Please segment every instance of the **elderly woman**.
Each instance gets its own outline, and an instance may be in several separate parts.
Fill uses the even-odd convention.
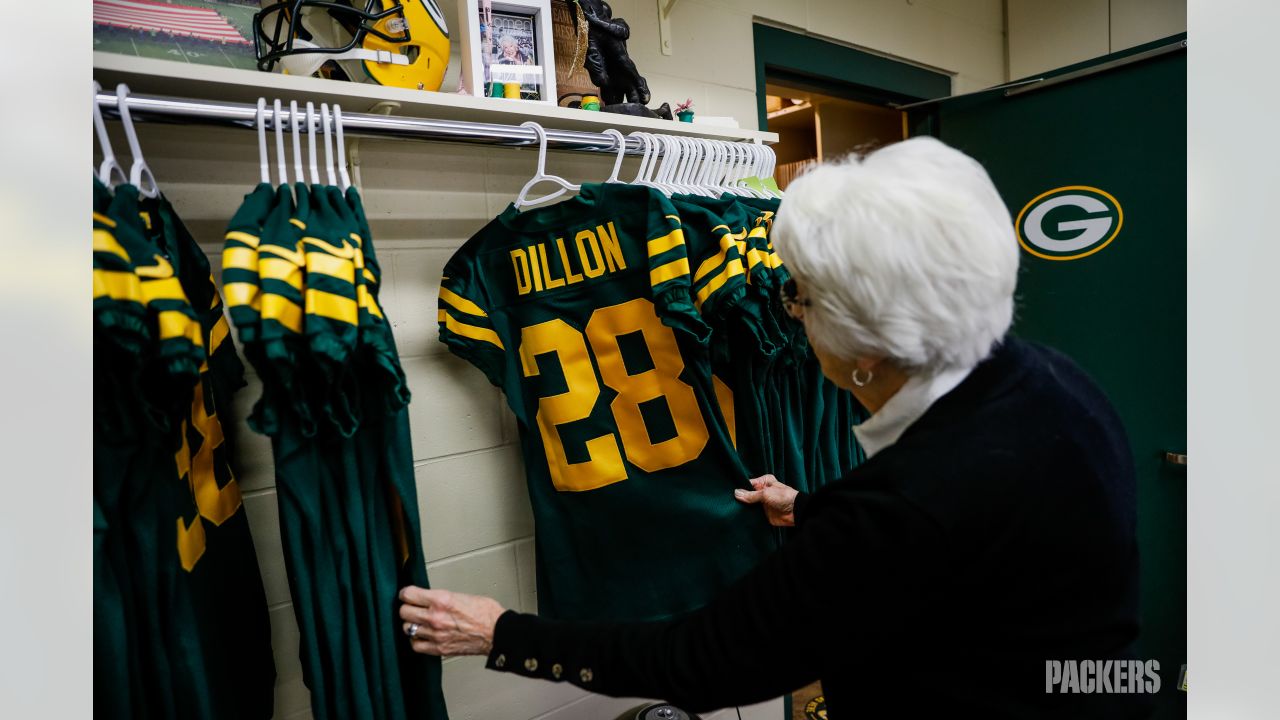
[[[491,669],[573,684],[608,695],[662,698],[694,711],[765,701],[821,678],[831,717],[1118,717],[1142,713],[1144,696],[1128,694],[1060,694],[1047,676],[1052,661],[1130,659],[1138,625],[1134,471],[1125,433],[1108,400],[1079,368],[1059,352],[1005,336],[1011,322],[1019,253],[1007,211],[984,169],[973,159],[932,139],[920,137],[813,170],[793,183],[777,216],[773,243],[795,279],[783,302],[805,329],[827,378],[852,392],[872,415],[853,430],[869,460],[840,480],[806,497],[769,476],[753,480],[754,491],[737,491],[740,501],[761,504],[772,523],[797,527],[788,543],[702,610],[667,622],[632,624],[558,622],[504,609],[492,599],[417,588],[403,590],[401,617],[417,651],[440,655],[486,654]]]

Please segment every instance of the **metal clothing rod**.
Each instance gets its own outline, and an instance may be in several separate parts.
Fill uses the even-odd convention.
[[[344,111],[342,115],[344,134],[371,137],[391,137],[513,146],[538,145],[538,138],[532,129],[512,125],[406,117]],[[130,94],[127,100],[132,119],[229,126],[252,129],[256,127],[257,105],[240,103]],[[594,152],[616,152],[615,139],[607,134],[583,131],[546,129],[548,148]],[[119,118],[117,95],[99,92],[95,98],[105,116]],[[625,138],[626,154],[637,155],[642,153],[642,143],[636,138]],[[263,118],[270,124],[276,113],[269,102]],[[281,115],[287,130],[291,121],[287,111]]]

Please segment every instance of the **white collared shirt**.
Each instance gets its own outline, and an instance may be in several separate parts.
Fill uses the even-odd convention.
[[[895,443],[906,430],[927,411],[931,405],[962,382],[972,372],[972,367],[945,370],[931,375],[912,375],[896,393],[876,412],[859,425],[853,426],[852,431],[868,458]]]

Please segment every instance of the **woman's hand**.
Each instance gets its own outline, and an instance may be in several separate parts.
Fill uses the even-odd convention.
[[[780,482],[771,473],[750,480],[754,490],[750,491],[739,489],[734,491],[735,499],[747,504],[761,503],[768,519],[773,526],[788,527],[795,525],[794,504],[798,491]]]
[[[413,649],[420,653],[439,656],[486,655],[491,651],[495,625],[498,618],[505,610],[497,601],[487,597],[469,595],[442,590],[430,590],[410,585],[400,590],[402,631],[410,636]]]

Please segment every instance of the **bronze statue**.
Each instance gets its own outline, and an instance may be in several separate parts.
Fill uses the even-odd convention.
[[[613,17],[611,7],[603,0],[578,0],[573,7],[584,16],[588,24],[588,41],[584,65],[592,82],[600,88],[601,110],[607,112],[672,119],[671,111],[666,103],[656,112],[646,107],[651,97],[646,81],[639,73],[625,46],[631,30],[625,20]]]

